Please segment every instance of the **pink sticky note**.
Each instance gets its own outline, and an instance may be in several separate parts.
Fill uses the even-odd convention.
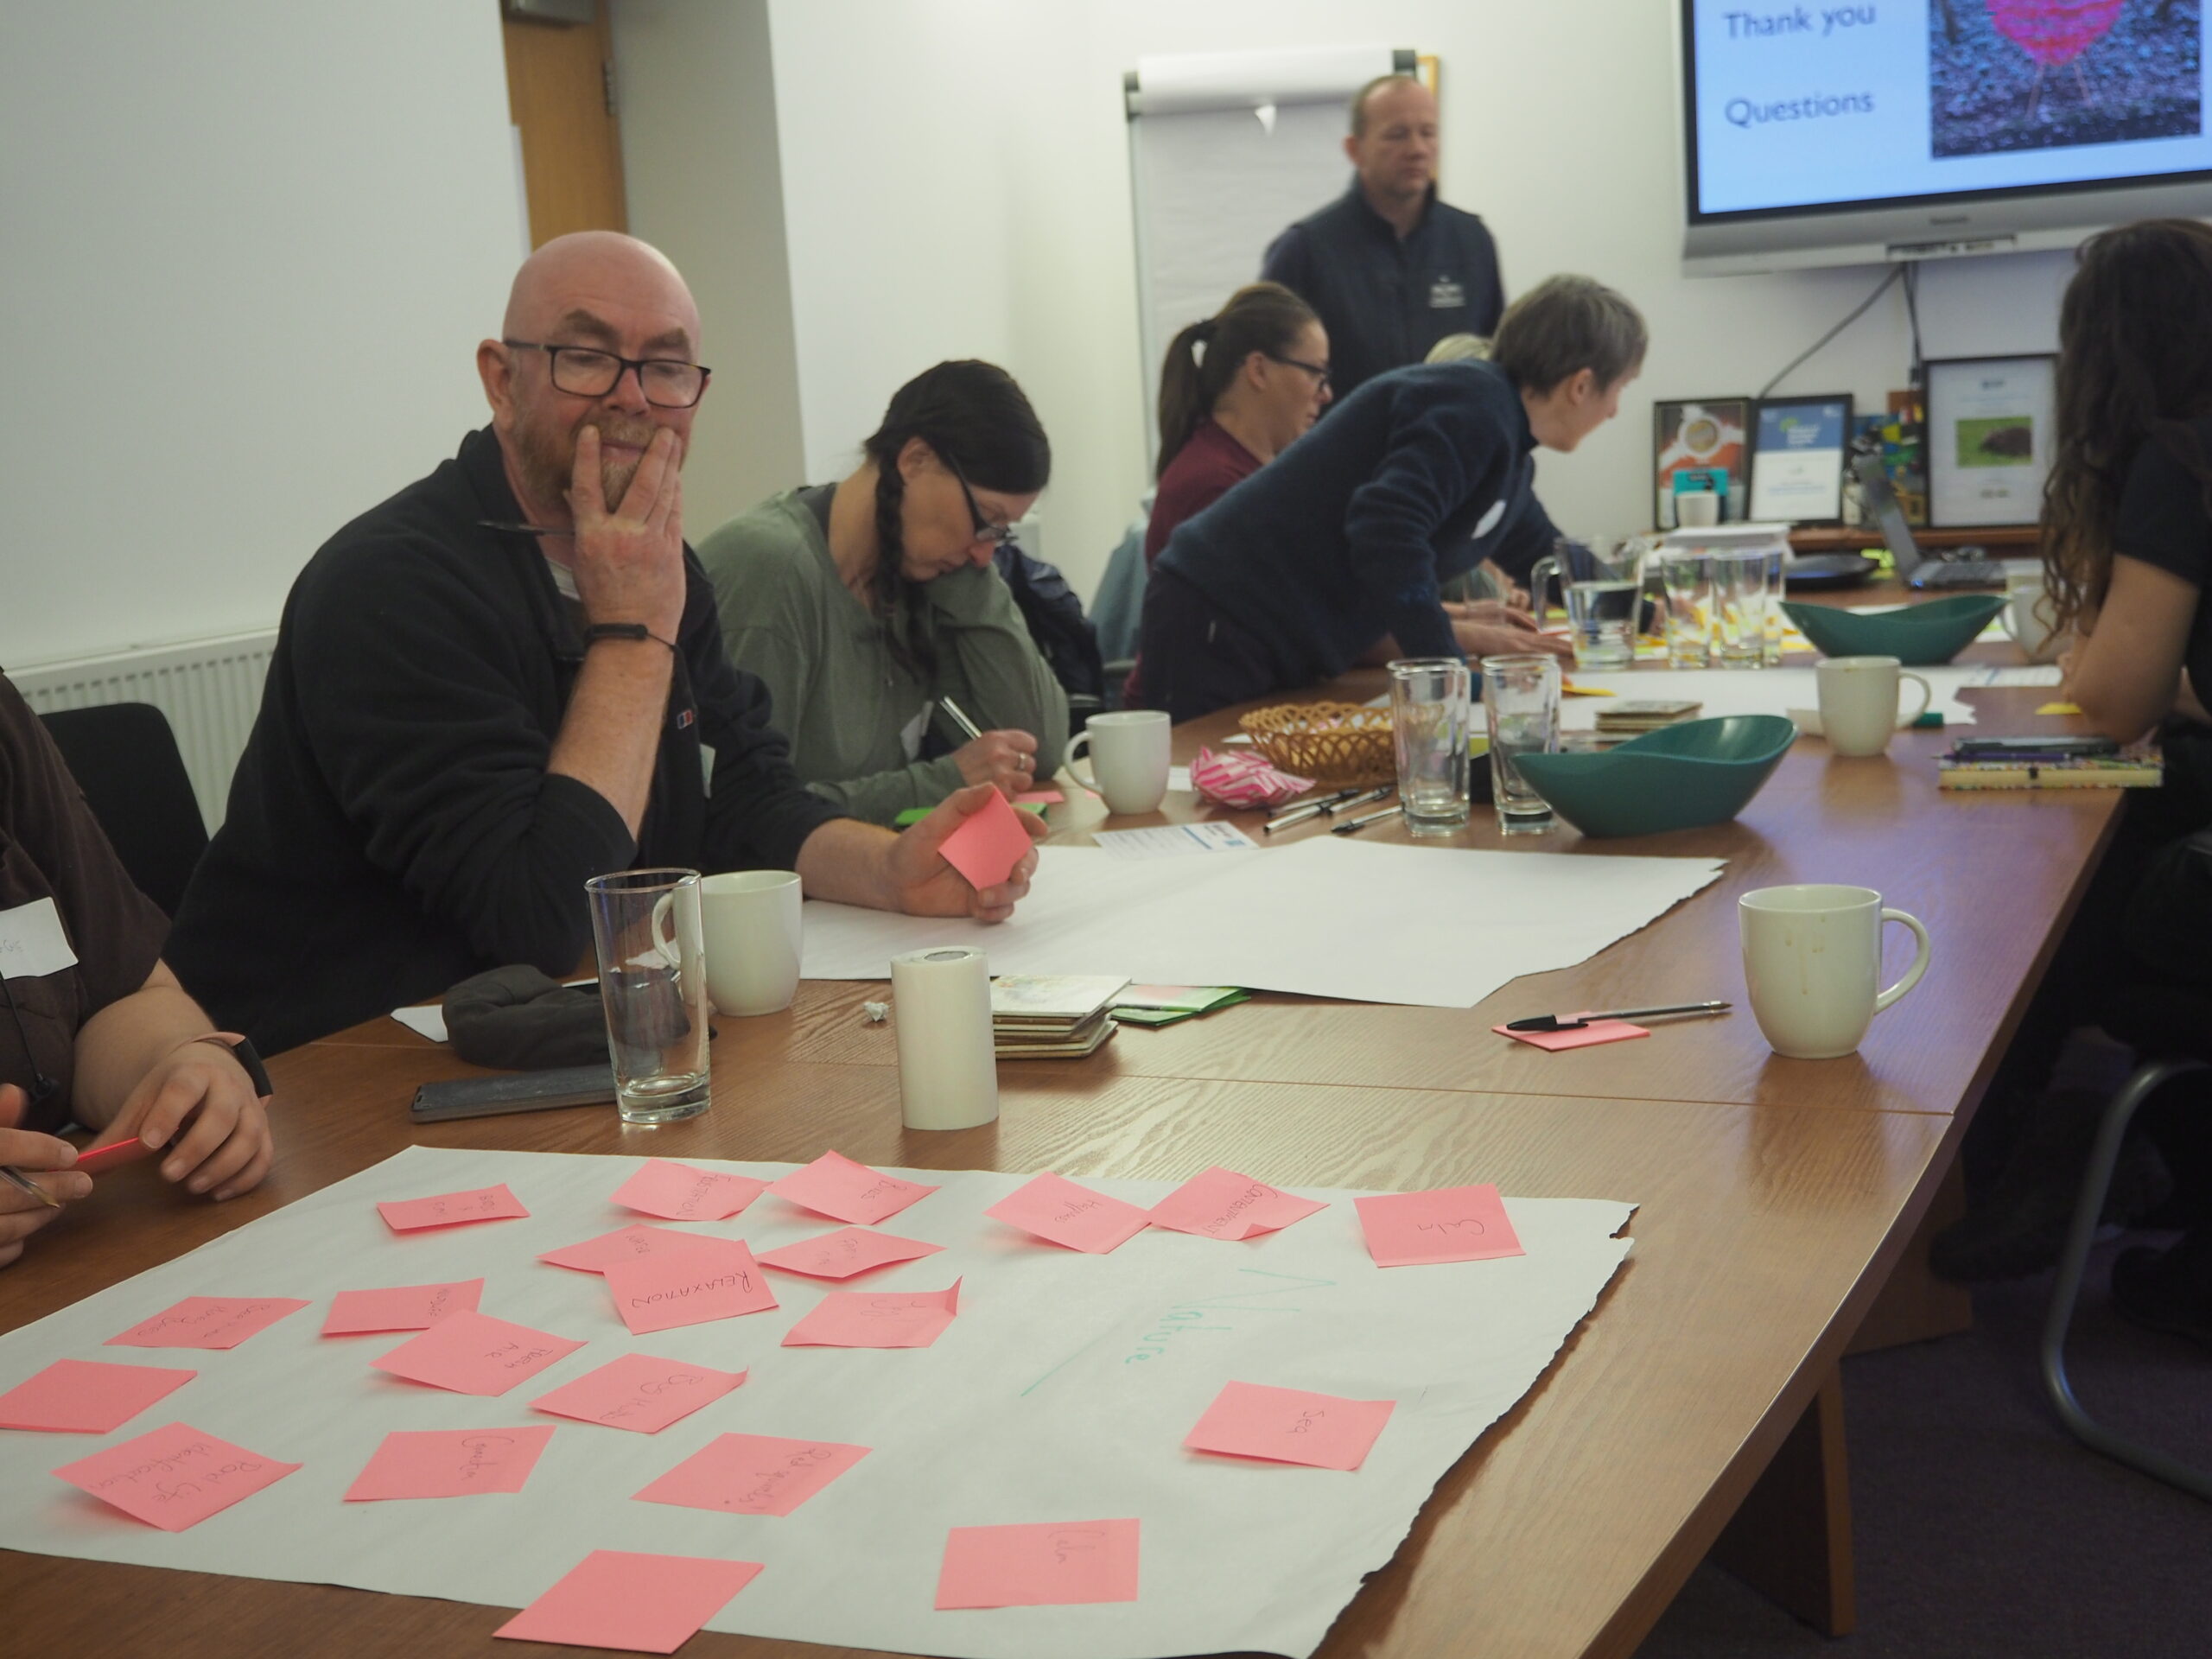
[[[1149,1217],[1143,1209],[1091,1190],[1049,1172],[1039,1175],[983,1213],[1052,1243],[1071,1249],[1096,1254],[1109,1253],[1147,1226]]]
[[[196,1371],[61,1359],[0,1395],[0,1428],[61,1433],[108,1433],[194,1377]]]
[[[56,1476],[131,1516],[167,1531],[181,1532],[296,1471],[302,1465],[264,1458],[178,1421],[53,1471]]]
[[[886,1266],[939,1252],[944,1247],[859,1227],[849,1227],[764,1253],[758,1258],[761,1265],[818,1278],[842,1280]]]
[[[639,1433],[654,1433],[742,1385],[748,1372],[729,1373],[696,1364],[631,1353],[530,1402],[533,1409]]]
[[[454,1497],[485,1493],[520,1492],[554,1430],[550,1427],[388,1433],[359,1477],[343,1495],[346,1502]]]
[[[779,1306],[747,1244],[737,1240],[700,1240],[701,1248],[652,1255],[640,1260],[608,1265],[603,1274],[618,1314],[633,1334],[643,1334],[765,1311]]]
[[[413,1382],[476,1395],[499,1395],[586,1344],[473,1312],[454,1313],[371,1363],[373,1368]]]
[[[477,1310],[485,1281],[480,1278],[467,1281],[337,1293],[320,1334],[331,1336],[426,1329],[450,1313]]]
[[[1003,796],[994,791],[982,806],[967,816],[941,844],[942,856],[978,891],[1001,885],[1033,844],[1019,815]]]
[[[849,1224],[873,1226],[938,1189],[888,1176],[831,1151],[770,1185],[768,1191],[801,1207]]]
[[[1230,1382],[1213,1401],[1183,1444],[1198,1451],[1346,1471],[1356,1470],[1364,1459],[1395,1407],[1392,1401],[1357,1401],[1317,1393]]]
[[[530,1213],[503,1183],[492,1187],[409,1200],[378,1203],[377,1209],[393,1231],[404,1232],[504,1218],[527,1217]]]
[[[1579,1029],[1554,1032],[1515,1031],[1502,1024],[1492,1027],[1495,1033],[1549,1052],[1560,1052],[1649,1036],[1649,1030],[1622,1020],[1598,1020]]]
[[[575,1271],[600,1273],[611,1264],[639,1259],[653,1254],[694,1248],[701,1244],[721,1242],[705,1236],[639,1224],[634,1224],[579,1243],[540,1255],[537,1260]]]
[[[1153,1225],[1224,1240],[1240,1240],[1281,1229],[1326,1207],[1325,1204],[1295,1197],[1243,1174],[1215,1166],[1186,1182],[1148,1212]]]
[[[820,1345],[878,1348],[912,1348],[930,1346],[957,1316],[960,1280],[942,1292],[899,1294],[834,1291],[786,1332],[782,1345]]]
[[[737,1514],[786,1516],[868,1453],[869,1447],[727,1433],[635,1494],[639,1500]]]
[[[541,1596],[494,1632],[497,1637],[663,1654],[674,1653],[762,1570],[762,1564],[596,1549]]]
[[[1065,803],[1065,793],[1058,789],[1040,789],[1018,793],[1014,798],[1014,804],[1054,804]]]
[[[615,1201],[629,1208],[666,1219],[682,1221],[715,1221],[738,1214],[766,1188],[767,1183],[741,1175],[707,1171],[671,1160],[651,1160],[613,1195]]]
[[[935,1605],[939,1610],[1103,1603],[1138,1599],[1139,1522],[1134,1518],[1075,1522],[953,1528],[949,1532]]]
[[[174,1306],[107,1340],[105,1344],[228,1350],[310,1303],[306,1300],[285,1298],[230,1299],[188,1296]]]
[[[1355,1203],[1371,1256],[1380,1267],[1485,1260],[1525,1255],[1493,1183],[1356,1198]]]

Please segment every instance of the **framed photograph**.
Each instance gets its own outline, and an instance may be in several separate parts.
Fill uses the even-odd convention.
[[[1751,444],[1749,517],[1757,522],[1832,525],[1841,522],[1847,442],[1853,423],[1853,397],[1847,393],[1764,399],[1757,405]]]
[[[1662,531],[1675,527],[1675,498],[1678,473],[1710,472],[1725,476],[1724,517],[1742,518],[1751,401],[1748,397],[1738,396],[1654,403],[1655,476],[1656,480],[1655,524]]]
[[[1936,528],[1980,528],[2035,524],[2040,516],[2044,486],[2051,459],[2056,359],[2051,353],[1931,360],[1926,364],[1926,467],[1929,483],[1929,524]]]

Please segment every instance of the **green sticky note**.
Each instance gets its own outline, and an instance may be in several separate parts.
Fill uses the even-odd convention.
[[[918,807],[904,810],[894,817],[893,826],[898,829],[904,829],[921,821],[932,809]],[[1018,802],[1014,804],[1016,810],[1043,815],[1046,810],[1046,804]]]

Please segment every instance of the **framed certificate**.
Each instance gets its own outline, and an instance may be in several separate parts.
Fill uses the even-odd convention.
[[[1691,471],[1718,473],[1723,480],[1725,517],[1741,518],[1751,400],[1745,396],[1658,402],[1654,404],[1655,523],[1661,530],[1675,527],[1675,497],[1677,474]]]
[[[1759,523],[1837,524],[1841,521],[1847,440],[1852,426],[1853,400],[1848,393],[1762,400],[1757,406],[1751,462],[1749,518]]]
[[[2056,356],[2035,355],[1930,360],[1926,367],[1926,456],[1929,483],[1929,523],[1941,529],[2035,524],[2038,519],[2051,456]]]

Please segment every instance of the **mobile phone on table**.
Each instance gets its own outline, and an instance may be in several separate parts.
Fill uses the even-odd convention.
[[[2024,753],[2053,754],[2068,757],[2094,757],[2116,754],[2121,746],[2108,737],[2092,735],[2050,734],[1960,738],[1954,745],[1954,753],[1960,759],[1999,759]]]
[[[411,1121],[419,1123],[577,1106],[611,1103],[617,1098],[612,1069],[604,1064],[480,1077],[431,1082],[419,1086],[410,1109]]]

